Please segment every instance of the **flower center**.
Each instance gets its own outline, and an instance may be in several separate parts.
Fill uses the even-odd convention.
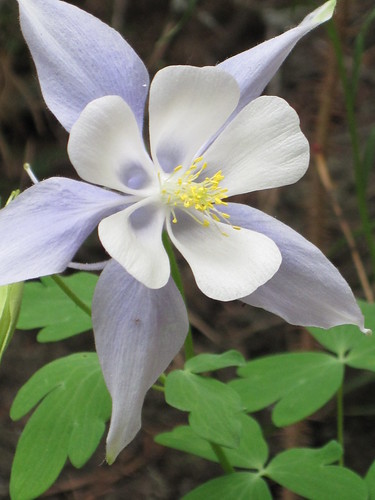
[[[210,221],[221,222],[227,222],[230,216],[222,211],[217,210],[216,205],[227,205],[227,189],[219,186],[224,177],[220,169],[211,177],[206,177],[199,182],[199,178],[207,167],[207,163],[203,162],[203,158],[199,157],[193,161],[192,165],[178,177],[178,173],[183,169],[182,165],[177,166],[166,180],[161,185],[161,195],[162,201],[172,209],[173,218],[172,222],[177,224],[177,219],[174,208],[179,208],[185,211],[199,223],[206,227],[210,225]],[[194,214],[195,210],[203,215],[203,219]]]

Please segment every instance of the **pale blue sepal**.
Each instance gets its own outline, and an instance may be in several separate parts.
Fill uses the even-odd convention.
[[[147,71],[142,61],[126,41],[114,30],[93,16],[74,6],[58,0],[19,0],[21,28],[29,47],[36,66],[43,95],[47,105],[64,127],[69,131],[83,109],[92,100],[107,95],[119,95],[128,103],[136,118],[140,129],[142,129],[144,112],[144,106],[148,91],[149,79]]]
[[[296,27],[291,29],[276,37],[266,41],[248,50],[229,58],[218,65],[218,67],[231,74],[236,80],[239,85],[241,92],[241,97],[236,110],[232,117],[236,115],[239,111],[251,101],[259,96],[277,71],[285,59],[300,39],[313,29],[329,19],[333,14],[335,4],[335,0],[330,0],[304,18],[304,20]]]
[[[16,282],[60,272],[66,268],[82,243],[93,230],[102,218],[122,208],[126,203],[126,197],[105,190],[85,183],[65,178],[51,178],[37,184],[26,190],[0,211],[0,232],[1,236],[0,259],[0,285]]]
[[[106,383],[112,398],[112,416],[107,441],[107,462],[112,464],[119,453],[135,436],[141,425],[141,411],[146,392],[168,366],[183,345],[188,329],[187,312],[181,296],[172,279],[162,289],[149,289],[129,275],[116,261],[112,260],[108,264],[101,275],[94,294],[92,314],[96,347]]]
[[[286,225],[256,209],[238,204],[229,204],[224,210],[231,216],[230,220],[232,224],[257,231],[266,235],[276,243],[282,253],[282,263],[277,273],[266,283],[250,295],[241,299],[248,304],[265,309],[278,315],[291,324],[327,328],[343,324],[355,324],[365,333],[369,333],[364,327],[364,319],[351,290],[349,286],[339,272],[317,247]]]

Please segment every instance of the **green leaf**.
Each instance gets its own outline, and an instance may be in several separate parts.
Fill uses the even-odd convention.
[[[285,426],[301,420],[315,412],[331,399],[342,383],[344,370],[342,364],[336,358],[324,353],[293,353],[268,356],[248,363],[239,369],[238,374],[244,379],[238,379],[230,382],[230,386],[238,392],[247,411],[251,412],[259,410],[277,402],[272,413],[272,419],[276,426]]]
[[[341,466],[329,465],[338,460],[342,453],[340,445],[333,441],[320,449],[296,448],[282,452],[273,459],[265,471],[266,475],[281,485],[307,499],[322,500],[338,499],[343,500],[367,500],[367,488],[364,480],[350,470]]]
[[[47,342],[56,341],[67,338],[86,331],[92,328],[91,318],[68,297],[55,282],[51,277],[44,277],[41,282],[29,282],[25,284],[24,298],[17,327],[20,329],[27,329],[42,328],[38,335],[38,341],[43,342]],[[90,273],[80,272],[67,277],[62,277],[61,280],[84,302],[90,307],[92,298],[98,277]]]
[[[255,474],[247,472],[236,472],[210,481],[195,489],[183,497],[183,500],[219,500],[217,499],[234,500],[248,499],[255,500],[272,500],[272,496],[266,483],[262,478]]]
[[[366,475],[365,480],[368,488],[369,496],[369,500],[375,500],[375,460],[371,465]]]
[[[329,330],[325,330],[318,328],[308,328],[308,330],[317,341],[324,347],[335,354],[340,358],[344,358],[348,351],[350,351],[364,336],[357,327],[350,325],[340,325],[342,326],[335,327]]]
[[[354,326],[343,325],[327,331],[315,328],[309,328],[309,330],[317,341],[321,343],[323,346],[332,351],[339,357],[342,362],[354,368],[371,370],[375,372],[375,335],[364,335]],[[375,331],[375,304],[370,304],[358,301],[365,318],[366,327]]]
[[[19,315],[22,299],[23,288],[24,284],[22,283],[17,283],[13,284],[7,285],[0,287],[0,361],[13,335]]]
[[[189,416],[189,423],[194,431],[203,438],[223,446],[234,448],[239,446],[241,431],[241,423],[238,416],[242,409],[240,398],[236,392],[227,385],[212,378],[204,377],[186,371],[176,370],[167,375],[165,386],[165,396],[168,404],[178,409],[191,412]]]
[[[45,491],[56,480],[68,457],[75,467],[81,467],[90,457],[97,447],[105,429],[105,422],[109,419],[111,410],[111,400],[105,385],[97,355],[93,353],[78,353],[53,361],[36,372],[19,391],[11,408],[11,418],[17,420],[30,411],[34,406],[38,405],[27,423],[18,443],[12,469],[10,487],[11,497],[16,500],[35,498]]]
[[[199,373],[217,370],[228,367],[237,366],[235,367],[241,366],[245,364],[245,360],[240,352],[235,350],[231,350],[219,355],[217,354],[202,354],[195,356],[187,361],[185,364],[185,370],[189,371],[193,373]]]
[[[366,369],[371,371],[375,371],[375,339],[374,334],[370,336],[363,336],[357,344],[347,355],[345,359],[345,363],[350,366],[354,368],[361,369]]]
[[[325,330],[317,328],[308,328],[309,331],[317,341],[327,349],[333,352],[340,358],[344,358],[348,352],[359,344],[365,339],[374,338],[373,336],[364,336],[357,327],[352,325],[340,325],[329,330]],[[375,331],[375,304],[369,304],[362,301],[357,301],[365,317],[365,321],[366,327]]]
[[[240,444],[237,449],[226,449],[225,454],[232,466],[243,468],[261,470],[268,458],[268,446],[262,435],[262,431],[256,420],[249,416],[242,414],[238,417],[242,424],[242,430]],[[160,444],[175,449],[199,456],[211,461],[218,462],[218,458],[212,449],[208,441],[200,437],[188,426],[180,426],[175,428],[170,432],[163,433],[156,436],[155,441]]]

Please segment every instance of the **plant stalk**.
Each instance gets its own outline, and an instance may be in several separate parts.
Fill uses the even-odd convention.
[[[337,439],[340,444],[342,448],[343,452],[339,460],[339,465],[344,467],[344,396],[343,383],[342,383],[337,393]]]
[[[91,317],[91,308],[75,294],[71,288],[67,285],[66,284],[59,275],[51,275],[52,280],[56,283],[59,287],[77,306],[89,316]]]
[[[232,465],[229,461],[222,447],[219,445],[215,443],[210,441],[210,445],[216,456],[217,457],[222,468],[226,474],[230,474],[234,472],[236,472],[235,471]]]
[[[186,305],[185,296],[181,276],[174,253],[173,248],[168,236],[164,231],[163,236],[163,243],[169,258],[171,267],[171,273],[177,287],[180,292],[183,299]],[[186,361],[194,357],[194,348],[191,327],[189,323],[189,329],[185,341],[184,345],[185,359]]]

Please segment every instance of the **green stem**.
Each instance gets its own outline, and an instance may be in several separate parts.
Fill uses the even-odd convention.
[[[91,308],[75,294],[71,288],[67,285],[66,284],[59,275],[50,275],[53,280],[68,297],[83,311],[89,316],[91,317]]]
[[[176,260],[173,249],[167,234],[163,232],[163,243],[169,258],[171,267],[171,273],[177,287],[181,294],[183,299],[186,303],[181,276]],[[189,329],[184,345],[185,355],[185,359],[188,360],[194,357],[194,348],[192,334],[190,324]]]
[[[194,350],[193,339],[190,324],[186,339],[185,340],[184,346],[185,356],[186,361],[194,357]]]
[[[180,31],[190,18],[192,16],[196,6],[199,0],[190,0],[186,9],[184,13],[178,22],[165,34],[163,36],[158,42],[158,43],[162,44],[170,41]]]
[[[165,389],[164,386],[159,386],[161,385],[153,384],[151,388],[156,391],[165,393]]]
[[[337,393],[337,439],[341,446],[343,451],[341,458],[340,456],[339,465],[344,467],[344,396],[343,383],[342,383]]]
[[[366,238],[370,253],[374,271],[375,271],[375,242],[373,236],[370,217],[367,204],[366,187],[366,179],[361,156],[357,122],[355,112],[355,100],[356,102],[355,88],[349,80],[345,66],[343,50],[339,34],[333,21],[328,24],[328,32],[334,47],[338,64],[338,68],[345,98],[345,104],[353,158],[355,178],[357,201],[363,229]]]
[[[235,472],[235,471],[232,465],[229,461],[222,447],[216,443],[210,442],[210,445],[213,451],[218,459],[221,466],[225,473],[228,474]]]

